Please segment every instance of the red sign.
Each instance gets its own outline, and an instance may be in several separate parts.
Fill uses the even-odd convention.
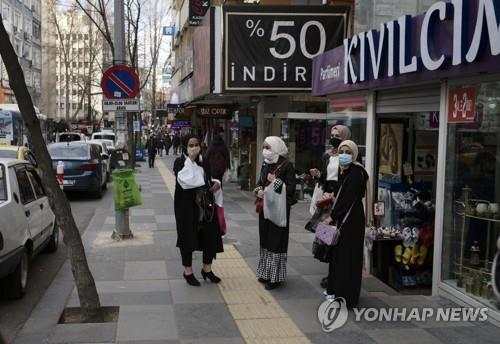
[[[101,86],[104,94],[107,99],[133,99],[138,95],[140,86],[139,78],[133,68],[122,65],[118,65],[110,68],[104,72],[101,82]]]
[[[465,88],[460,88],[450,89],[449,93],[448,102],[448,123],[473,123],[475,118],[476,106],[476,89],[473,87],[469,87]]]

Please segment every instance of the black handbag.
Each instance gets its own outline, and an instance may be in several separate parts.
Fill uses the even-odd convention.
[[[331,261],[332,253],[333,246],[330,246],[325,244],[319,240],[320,239],[315,238],[312,245],[312,251],[314,258],[324,263],[328,263]]]
[[[198,223],[202,224],[211,223],[213,220],[215,213],[215,201],[213,193],[205,186],[200,188],[196,192],[196,203],[199,209],[199,214]]]

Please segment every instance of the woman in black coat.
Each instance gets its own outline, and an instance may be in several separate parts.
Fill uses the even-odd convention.
[[[357,145],[353,141],[347,140],[341,143],[339,147],[340,181],[341,186],[330,216],[324,222],[328,224],[332,223],[337,225],[341,234],[337,245],[332,248],[332,254],[330,263],[326,295],[327,301],[339,297],[344,298],[348,307],[355,307],[358,302],[361,288],[363,256],[363,249],[365,230],[365,214],[362,200],[365,194],[368,176],[362,165],[356,162],[358,153]]]
[[[176,189],[174,199],[174,207],[178,237],[177,245],[180,249],[183,265],[185,270],[183,275],[188,284],[195,286],[201,285],[192,272],[192,252],[198,250],[203,252],[203,268],[201,272],[203,279],[209,278],[214,284],[221,281],[211,270],[211,264],[217,253],[223,252],[223,246],[222,239],[216,216],[208,223],[199,221],[200,210],[196,199],[200,192],[207,188],[214,193],[220,190],[220,181],[211,178],[209,173],[202,163],[200,156],[200,141],[195,135],[189,135],[183,138],[183,155],[174,161],[174,171],[176,178]]]
[[[285,227],[280,227],[264,217],[263,211],[259,215],[260,257],[257,272],[259,282],[265,283],[268,290],[278,287],[286,278],[286,267],[289,236],[289,223],[291,206],[296,203],[295,194],[296,186],[295,171],[293,165],[286,157],[288,150],[285,144],[279,137],[272,136],[265,139],[263,154],[264,160],[257,186],[254,190],[257,197],[264,198],[264,189],[268,184],[272,186],[277,193],[283,192],[283,185],[286,185],[286,193],[287,219]]]

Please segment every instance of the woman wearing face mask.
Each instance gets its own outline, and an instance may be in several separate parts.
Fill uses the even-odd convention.
[[[296,184],[294,167],[292,163],[287,160],[288,149],[281,138],[274,136],[270,136],[265,139],[263,146],[263,156],[264,160],[257,186],[254,191],[258,198],[264,198],[264,188],[268,185],[272,185],[277,193],[282,193],[284,184],[286,187],[287,221],[286,227],[279,227],[269,220],[265,219],[262,212],[259,215],[260,258],[257,271],[258,278],[259,282],[266,284],[266,289],[270,290],[277,288],[285,280],[286,272],[287,253],[289,237],[289,219],[291,206],[296,203],[295,194]]]
[[[353,141],[347,140],[341,143],[338,148],[340,169],[339,178],[340,185],[337,196],[330,215],[324,222],[328,224],[335,224],[340,230],[340,237],[337,245],[332,248],[332,254],[329,266],[328,284],[325,294],[328,300],[332,300],[336,297],[341,297],[345,299],[348,307],[355,307],[358,301],[361,287],[364,237],[365,233],[365,215],[362,201],[365,193],[368,177],[367,173],[362,165],[356,162],[358,154],[358,147]]]
[[[201,285],[192,272],[192,253],[196,250],[203,250],[203,268],[201,272],[202,277],[216,283],[220,282],[220,278],[215,275],[211,269],[212,261],[218,252],[223,252],[223,244],[216,217],[209,223],[199,223],[199,208],[196,200],[197,194],[204,188],[210,188],[210,192],[217,192],[220,188],[220,181],[211,178],[207,170],[203,165],[200,153],[200,140],[194,135],[188,135],[183,138],[182,149],[184,154],[174,161],[174,171],[176,178],[176,187],[174,199],[174,207],[178,237],[177,244],[180,249],[184,271],[183,275],[189,285],[196,286]]]
[[[339,166],[337,149],[342,141],[351,139],[351,131],[347,126],[341,125],[336,125],[332,127],[329,141],[331,148],[323,155],[323,165],[321,171],[317,169],[311,169],[310,173],[312,177],[319,178],[318,183],[323,188],[324,192],[323,198],[333,198],[339,187]]]
[[[331,148],[323,154],[323,162],[321,172],[317,169],[311,169],[310,172],[311,176],[318,179],[318,185],[323,189],[324,193],[321,200],[329,199],[333,199],[338,191],[340,185],[339,180],[339,160],[337,151],[340,143],[345,140],[349,140],[351,137],[351,131],[347,126],[341,125],[336,125],[332,127],[329,144],[330,143]],[[328,275],[322,279],[320,284],[322,288],[327,288]]]

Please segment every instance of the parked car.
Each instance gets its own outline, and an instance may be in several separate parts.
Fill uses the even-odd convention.
[[[93,139],[90,141],[96,142],[100,142],[104,143],[108,151],[111,152],[115,150],[115,148],[114,141],[109,139]]]
[[[48,150],[52,160],[52,167],[56,172],[58,162],[61,161],[64,163],[64,181],[63,179],[64,190],[86,191],[90,191],[98,198],[102,197],[103,190],[107,189],[106,174],[107,168],[106,157],[102,155],[98,145],[85,142],[69,142],[67,143],[55,143],[48,145]]]
[[[20,298],[25,294],[28,281],[29,260],[42,251],[53,252],[57,251],[59,240],[59,229],[56,223],[54,214],[51,209],[43,186],[37,172],[31,163],[15,159],[0,158],[0,286],[5,296],[15,299]]]
[[[107,131],[96,132],[92,134],[91,138],[92,140],[103,139],[109,140],[113,141],[113,146],[116,142],[116,137],[114,132],[105,130]]]
[[[111,171],[111,154],[108,150],[106,144],[102,141],[104,140],[92,140],[87,143],[92,144],[98,145],[102,156],[106,163],[106,182],[110,181]]]
[[[76,132],[63,132],[65,133],[61,133],[57,134],[56,138],[56,142],[66,142],[81,141],[85,141],[88,139],[87,138],[84,134]]]

